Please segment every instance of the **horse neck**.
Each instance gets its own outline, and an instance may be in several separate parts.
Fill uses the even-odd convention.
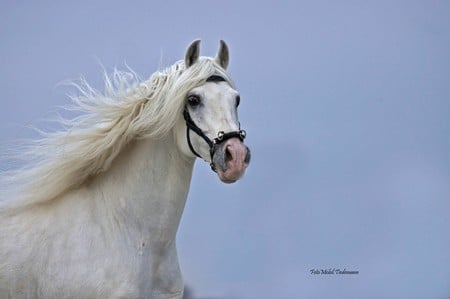
[[[193,160],[184,158],[178,150],[172,136],[156,140],[138,140],[129,145],[118,157],[111,169],[94,179],[88,187],[94,195],[94,199],[100,206],[98,210],[105,214],[103,218],[114,218],[118,230],[122,227],[142,239],[158,240],[166,244],[174,239],[185,204],[191,178],[193,166]],[[157,238],[150,237],[156,234]]]

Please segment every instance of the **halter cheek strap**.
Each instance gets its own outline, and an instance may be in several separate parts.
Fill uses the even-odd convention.
[[[187,107],[185,106],[183,113],[183,114],[186,124],[187,129],[186,134],[189,147],[193,154],[197,156],[198,157],[202,158],[195,150],[190,139],[190,130],[194,131],[197,135],[203,138],[210,148],[214,147],[213,146],[213,143],[193,121],[190,115]]]
[[[186,131],[187,141],[190,149],[193,154],[200,158],[205,159],[199,155],[195,150],[192,144],[190,137],[190,131],[193,131],[204,140],[208,145],[210,149],[210,157],[211,161],[210,165],[212,170],[216,172],[216,167],[213,161],[214,154],[218,145],[229,139],[234,137],[239,138],[242,142],[246,136],[246,132],[239,127],[239,131],[234,131],[225,133],[224,131],[219,131],[217,137],[212,140],[195,124],[190,115],[187,106],[185,106],[183,113],[186,125],[187,130]]]

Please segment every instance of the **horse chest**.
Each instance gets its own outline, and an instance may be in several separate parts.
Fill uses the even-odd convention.
[[[117,260],[115,262],[105,261],[105,268],[97,278],[88,280],[102,282],[106,285],[105,289],[114,290],[110,293],[112,298],[177,298],[182,295],[183,286],[182,279],[174,246],[159,252],[150,250],[145,244],[140,243],[132,249],[123,252],[116,256]]]
[[[74,267],[74,275],[77,275],[80,280],[81,285],[90,285],[91,290],[95,297],[122,298],[177,298],[182,295],[183,286],[181,274],[179,268],[175,245],[165,248],[155,247],[143,238],[131,241],[120,238],[110,243],[105,243],[92,250],[84,263],[90,274],[80,275],[81,271]],[[92,294],[86,298],[92,298]]]

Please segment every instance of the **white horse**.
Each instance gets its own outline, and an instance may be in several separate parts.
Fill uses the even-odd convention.
[[[75,103],[74,109],[83,111],[82,115],[71,120],[62,120],[64,131],[48,133],[20,153],[34,161],[32,165],[14,172],[2,172],[0,216],[0,298],[182,298],[183,284],[178,262],[175,237],[187,196],[195,158],[198,156],[209,162],[222,182],[233,183],[242,176],[250,160],[250,152],[243,142],[246,132],[240,129],[237,113],[240,97],[226,69],[229,61],[228,46],[221,40],[217,57],[199,57],[199,41],[194,41],[187,50],[185,59],[162,71],[154,73],[147,82],[137,83],[135,73],[115,72],[111,78],[106,77],[106,94],[99,93],[84,82],[78,86],[82,96],[72,97]]]

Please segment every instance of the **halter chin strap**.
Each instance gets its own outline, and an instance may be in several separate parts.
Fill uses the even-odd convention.
[[[217,137],[212,140],[207,136],[205,134],[195,123],[192,119],[189,113],[187,106],[185,106],[183,113],[187,129],[186,131],[187,141],[190,149],[193,154],[202,159],[206,160],[197,153],[194,148],[191,141],[190,136],[190,130],[194,131],[200,137],[205,140],[208,145],[210,149],[210,155],[211,161],[210,165],[212,170],[217,173],[216,167],[213,161],[214,154],[218,145],[231,138],[236,137],[243,141],[246,136],[246,131],[241,129],[239,124],[239,130],[225,133],[224,131],[219,131]]]

